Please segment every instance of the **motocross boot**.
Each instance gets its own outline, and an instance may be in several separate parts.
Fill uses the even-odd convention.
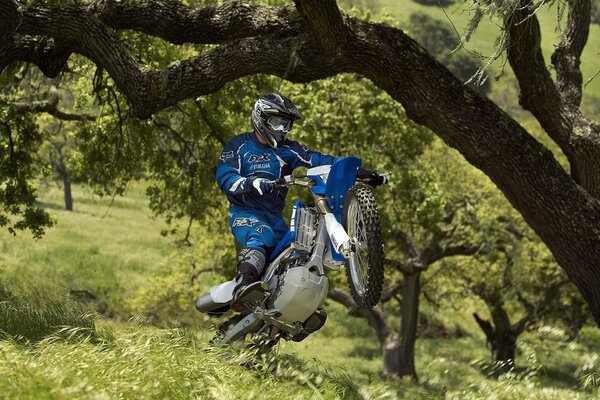
[[[264,283],[259,281],[259,277],[264,267],[266,259],[265,255],[261,250],[254,248],[242,248],[238,254],[237,274],[236,279],[236,285],[233,292],[233,299],[231,303],[231,309],[240,312],[247,311],[249,305],[263,300],[266,287]]]

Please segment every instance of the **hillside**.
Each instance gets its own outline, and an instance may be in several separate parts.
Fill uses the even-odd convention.
[[[96,316],[93,330],[74,319],[65,326],[56,327],[40,341],[27,342],[13,334],[0,341],[0,397],[10,399],[111,399],[115,398],[230,399],[272,399],[285,397],[291,399],[394,399],[398,398],[501,399],[583,399],[598,393],[600,333],[596,329],[585,328],[578,342],[567,343],[560,331],[549,329],[528,333],[521,342],[516,371],[497,379],[489,367],[489,351],[482,336],[472,324],[469,309],[437,311],[439,323],[446,324],[445,334],[422,328],[416,351],[420,384],[397,380],[383,381],[379,376],[382,362],[378,345],[373,332],[364,321],[349,317],[339,305],[327,303],[330,319],[324,328],[301,343],[282,343],[272,355],[261,359],[239,348],[220,349],[209,346],[213,323],[198,315],[188,328],[157,328],[141,317],[118,323],[131,311],[124,304],[165,267],[175,246],[170,238],[161,237],[160,231],[165,226],[159,221],[148,218],[142,187],[133,187],[125,198],[98,201],[80,188],[76,189],[75,212],[60,211],[61,201],[58,190],[49,189],[43,194],[44,206],[59,218],[57,226],[40,241],[33,241],[23,235],[12,237],[2,231],[0,238],[2,249],[2,281],[11,278],[46,287],[48,292],[37,291],[39,298],[27,297],[28,287],[22,288],[25,297],[18,301],[8,297],[0,300],[0,329],[10,321],[7,317],[19,302],[36,308],[32,318],[44,318],[53,303],[44,301],[49,292],[66,296],[70,288],[83,286],[103,297],[117,319]],[[64,301],[67,308],[79,309],[75,300]]]
[[[412,0],[384,0],[360,1],[346,0],[347,5],[365,6],[375,10],[376,14],[386,14],[391,13],[400,23],[402,27],[407,27],[410,13],[421,12],[441,21],[459,35],[463,35],[475,12],[468,10],[468,3],[457,2],[446,8],[422,5]],[[581,58],[581,68],[583,75],[584,86],[583,109],[590,115],[600,116],[600,75],[596,76],[600,70],[600,25],[591,24],[587,43]],[[491,65],[488,71],[492,80],[492,92],[490,97],[505,109],[517,108],[516,81],[508,63],[505,64],[504,73],[500,74],[506,58],[501,57]],[[465,47],[475,58],[477,54],[482,55],[482,63],[493,53],[494,45],[501,32],[496,21],[484,16],[475,32]],[[537,13],[542,33],[542,41],[541,45],[547,64],[550,65],[550,56],[560,39],[560,25],[557,26],[558,13],[555,5],[542,7]],[[507,95],[511,97],[510,102],[506,100]],[[498,75],[498,80],[494,79]]]

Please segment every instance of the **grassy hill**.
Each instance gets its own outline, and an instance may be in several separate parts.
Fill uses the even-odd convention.
[[[78,187],[75,193],[75,212],[69,213],[60,209],[62,200],[58,189],[48,188],[43,191],[44,206],[58,217],[58,225],[39,242],[20,234],[17,238],[0,231],[0,274],[5,290],[0,290],[0,330],[5,331],[0,342],[0,398],[13,399],[165,399],[394,399],[405,398],[442,399],[583,399],[598,396],[600,331],[586,327],[577,343],[567,343],[559,331],[547,329],[526,334],[521,342],[516,371],[497,377],[489,366],[489,354],[483,335],[468,323],[457,337],[422,335],[417,342],[417,368],[420,380],[418,384],[405,380],[381,380],[380,375],[382,364],[379,346],[372,330],[364,321],[349,317],[339,305],[327,303],[330,319],[324,328],[301,343],[283,343],[268,357],[259,358],[240,347],[221,349],[209,346],[213,323],[198,314],[188,328],[159,328],[136,316],[128,301],[169,266],[172,253],[179,251],[172,239],[161,236],[162,222],[149,218],[142,186],[133,186],[125,198],[99,200]],[[89,307],[66,297],[71,289],[84,287],[106,301],[115,318],[89,317]],[[450,321],[471,320],[468,308],[458,311],[432,310]],[[31,331],[34,326],[40,334],[28,342],[17,331]],[[213,284],[208,276],[202,284],[206,286]],[[4,292],[15,290],[16,297]],[[134,319],[122,322],[130,314]]]
[[[374,10],[376,14],[383,14],[390,13],[400,22],[401,26],[407,28],[410,14],[417,12],[422,12],[438,20],[453,30],[456,29],[458,36],[463,34],[474,14],[473,10],[468,10],[469,4],[458,2],[446,8],[422,5],[410,0],[346,0],[344,4],[366,7]],[[600,25],[591,24],[588,41],[581,58],[581,66],[584,84],[591,79],[584,89],[583,107],[587,114],[596,118],[600,118],[600,75],[592,79],[600,70]],[[494,80],[494,76],[499,76],[506,58],[502,57],[493,63],[488,71],[493,82],[490,97],[502,107],[509,110],[518,108],[518,100],[515,77],[507,62],[504,73],[498,80]],[[558,13],[555,5],[542,7],[537,13],[542,32],[542,48],[547,65],[550,65],[550,57],[556,45],[560,40],[560,31],[557,26],[564,28],[564,20],[561,25],[557,25]],[[469,52],[478,53],[484,56],[490,56],[493,52],[494,44],[501,32],[498,22],[485,15],[477,29],[465,47]],[[508,93],[510,100],[506,99]]]
[[[161,236],[161,230],[165,228],[164,222],[151,217],[142,185],[131,184],[126,197],[100,198],[77,186],[74,187],[74,212],[63,210],[62,190],[54,186],[41,186],[39,190],[43,205],[57,219],[57,225],[40,240],[33,239],[26,231],[14,237],[4,230],[0,231],[0,277],[4,280],[15,280],[47,289],[54,293],[66,295],[72,290],[86,290],[108,305],[108,312],[122,314],[127,311],[123,306],[124,300],[131,297],[140,287],[144,286],[147,277],[167,266],[171,254],[175,249],[171,239]]]

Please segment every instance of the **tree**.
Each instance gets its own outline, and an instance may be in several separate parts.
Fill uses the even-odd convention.
[[[483,95],[488,94],[491,89],[491,84],[488,78],[481,84],[473,83],[476,74],[482,67],[479,61],[469,54],[464,51],[456,51],[460,46],[460,41],[456,34],[444,25],[443,21],[435,19],[424,13],[420,12],[415,12],[410,15],[410,32],[412,37],[460,79],[464,82],[469,82],[469,86],[477,92]]]
[[[34,162],[37,150],[43,141],[43,136],[31,116],[27,113],[23,113],[15,106],[0,98],[0,226],[7,226],[11,234],[16,234],[16,230],[30,229],[35,237],[41,237],[44,232],[43,227],[52,226],[54,222],[46,212],[36,204],[36,188],[31,182],[35,176],[39,173],[38,164]]]
[[[551,59],[556,72],[556,81],[552,78],[540,49],[540,30],[533,2],[516,1],[502,7],[489,7],[494,2],[476,3],[482,12],[497,9],[506,35],[507,57],[520,84],[520,104],[532,113],[569,159],[570,174],[561,167],[550,152],[513,119],[494,104],[466,87],[400,29],[350,16],[340,11],[334,0],[295,0],[295,8],[269,6],[233,1],[216,6],[196,8],[173,2],[109,1],[88,4],[76,3],[61,4],[41,3],[21,6],[14,0],[0,0],[0,70],[17,61],[33,62],[48,76],[55,76],[65,69],[72,52],[83,55],[109,74],[137,117],[145,118],[182,100],[212,93],[228,82],[248,75],[262,73],[275,75],[293,82],[307,82],[344,72],[353,72],[367,77],[402,105],[411,119],[430,128],[449,145],[459,150],[470,163],[487,174],[546,244],[585,298],[596,321],[600,325],[600,220],[599,125],[580,112],[583,78],[578,64],[589,33],[591,0],[569,1],[565,31]],[[199,55],[161,67],[145,67],[133,58],[128,48],[114,32],[130,30],[156,36],[171,43],[201,43],[214,45]]]

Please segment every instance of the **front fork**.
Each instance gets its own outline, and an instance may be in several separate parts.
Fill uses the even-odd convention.
[[[324,214],[327,232],[331,240],[336,251],[341,254],[344,258],[348,259],[355,250],[355,245],[353,240],[349,236],[343,226],[339,222],[330,210],[325,197],[313,194],[316,206],[320,212]]]

